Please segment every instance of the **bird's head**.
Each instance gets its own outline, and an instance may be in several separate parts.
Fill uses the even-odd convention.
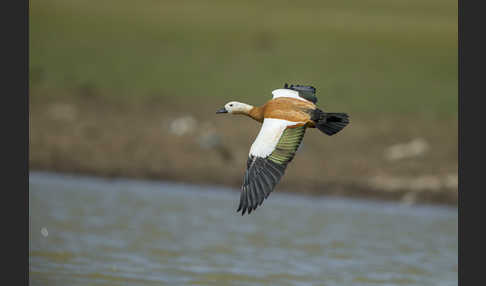
[[[232,101],[227,103],[224,107],[216,111],[216,113],[221,113],[240,114],[247,114],[253,107],[253,106],[243,103],[235,101]]]

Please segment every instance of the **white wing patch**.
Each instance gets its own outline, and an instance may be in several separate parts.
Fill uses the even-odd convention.
[[[269,118],[265,118],[259,133],[258,134],[250,149],[250,155],[264,158],[270,155],[274,151],[277,144],[284,130],[289,126],[290,126],[305,122],[294,122],[281,119]]]
[[[281,97],[288,97],[293,98],[307,102],[311,102],[299,96],[299,94],[297,91],[289,89],[277,89],[273,91],[272,90],[273,98],[273,99]]]

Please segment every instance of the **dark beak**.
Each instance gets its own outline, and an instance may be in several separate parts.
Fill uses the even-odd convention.
[[[221,113],[228,113],[228,112],[224,107],[216,111],[216,114]]]

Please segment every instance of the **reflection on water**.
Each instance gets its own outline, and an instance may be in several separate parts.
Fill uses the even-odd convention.
[[[411,206],[392,203],[356,201],[351,200],[297,196],[274,192],[264,205],[249,216],[241,216],[235,212],[239,198],[238,192],[226,188],[127,180],[109,180],[86,177],[76,177],[30,172],[30,280],[33,285],[457,285],[457,237],[458,217],[456,208],[429,206]]]

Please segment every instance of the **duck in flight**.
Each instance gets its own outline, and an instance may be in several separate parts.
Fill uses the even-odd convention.
[[[239,114],[248,116],[263,124],[250,149],[249,155],[241,189],[240,200],[237,212],[241,211],[243,216],[246,212],[250,213],[263,203],[278,183],[283,175],[287,166],[292,160],[303,138],[307,128],[317,128],[324,133],[330,136],[339,132],[350,122],[347,113],[329,113],[317,108],[316,90],[313,86],[293,85],[284,84],[284,88],[272,91],[273,98],[263,105],[258,107],[235,101],[229,102],[215,113]]]

